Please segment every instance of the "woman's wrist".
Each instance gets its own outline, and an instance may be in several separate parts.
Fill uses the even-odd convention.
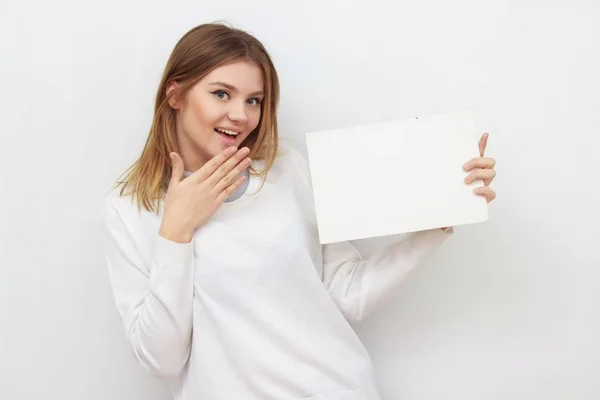
[[[178,243],[189,243],[193,237],[193,233],[188,232],[182,229],[178,229],[170,228],[168,225],[164,224],[160,226],[159,235],[167,240]]]

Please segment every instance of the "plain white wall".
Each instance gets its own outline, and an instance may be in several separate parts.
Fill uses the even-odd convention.
[[[0,399],[124,399],[167,400],[165,388],[137,366],[125,343],[121,322],[114,307],[100,245],[100,209],[107,187],[138,154],[148,131],[155,88],[169,53],[181,34],[199,23],[224,19],[259,36],[271,52],[282,80],[281,134],[303,141],[303,132],[326,128],[465,109],[475,110],[482,131],[490,131],[489,154],[498,160],[497,199],[490,207],[491,222],[457,228],[455,236],[411,276],[391,302],[356,328],[372,354],[382,392],[387,400],[459,399],[463,400],[600,399],[600,225],[598,171],[600,140],[600,3],[593,1],[526,1],[426,0],[397,3],[384,0],[230,1],[39,2],[3,1],[0,24],[1,63],[0,328]],[[368,240],[356,243],[367,255],[383,241]]]

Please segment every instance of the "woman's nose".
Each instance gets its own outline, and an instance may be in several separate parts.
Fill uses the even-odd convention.
[[[231,107],[229,111],[229,117],[232,121],[241,122],[246,122],[247,120],[246,106],[245,103],[233,102],[232,101],[231,106]]]

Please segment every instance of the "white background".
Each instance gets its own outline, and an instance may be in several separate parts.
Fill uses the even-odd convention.
[[[167,390],[140,368],[126,346],[122,326],[114,306],[99,241],[101,204],[109,186],[139,153],[149,127],[155,90],[167,57],[180,36],[199,23],[222,19],[255,34],[270,50],[282,80],[281,134],[302,141],[304,132],[389,119],[473,109],[483,130],[490,131],[489,154],[497,159],[496,201],[490,205],[491,222],[456,228],[455,236],[408,279],[392,301],[356,329],[372,354],[382,394],[389,400],[459,399],[588,400],[600,398],[600,192],[598,174],[600,139],[600,3],[596,1],[438,0],[391,2],[386,0],[224,1],[4,1],[0,8],[0,134],[2,155],[0,159],[0,399],[123,400],[167,400]],[[370,240],[357,243],[366,254],[382,243]]]

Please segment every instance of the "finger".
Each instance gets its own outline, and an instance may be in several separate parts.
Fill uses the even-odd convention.
[[[218,195],[216,199],[219,204],[222,203],[234,193],[246,180],[246,176],[240,176],[234,183],[230,185]]]
[[[488,140],[489,135],[486,131],[486,133],[484,133],[480,139],[478,146],[479,146],[479,152],[481,157],[485,156],[484,155],[487,144],[487,140]]]
[[[250,158],[246,158],[238,163],[230,172],[217,182],[213,189],[215,193],[220,194],[224,190],[228,188],[231,184],[235,182],[242,172],[251,165],[252,160]]]
[[[496,161],[494,158],[486,157],[477,157],[470,160],[462,166],[465,171],[468,171],[474,168],[492,169],[495,167]]]
[[[465,178],[465,183],[469,184],[477,180],[483,180],[484,184],[488,185],[494,178],[496,174],[494,169],[480,169],[476,169],[470,174]]]
[[[223,163],[206,179],[206,181],[210,188],[214,188],[219,182],[222,179],[238,165],[249,154],[250,150],[246,147],[244,147],[231,157]]]
[[[193,180],[200,182],[205,180],[213,174],[222,164],[228,160],[239,151],[236,147],[233,146],[226,149],[215,156],[207,162],[200,168],[191,175],[188,179]]]
[[[478,195],[483,196],[485,197],[488,203],[495,199],[496,195],[495,191],[488,186],[482,186],[484,187],[475,188],[473,192]]]
[[[182,159],[177,152],[171,152],[170,157],[172,164],[172,171],[170,183],[179,183],[183,180],[184,172],[184,164]]]

